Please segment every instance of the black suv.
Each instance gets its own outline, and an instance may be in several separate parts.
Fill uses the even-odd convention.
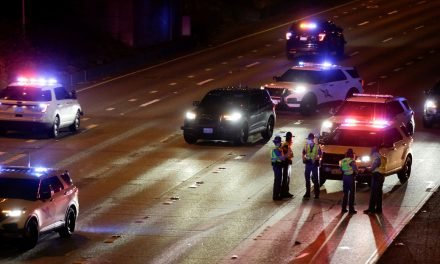
[[[440,82],[439,80],[434,87],[425,91],[426,98],[425,99],[423,117],[423,121],[424,127],[431,128],[434,123],[440,121],[440,112],[438,109],[440,101]]]
[[[343,29],[334,24],[332,21],[320,20],[318,21],[305,21],[297,22],[292,25],[291,26],[286,34],[286,54],[288,59],[294,59],[296,54],[325,54],[336,53],[337,57],[342,57],[344,54],[344,50],[346,42],[343,33]]]
[[[184,124],[181,128],[186,142],[190,144],[196,143],[197,139],[218,140],[231,140],[238,145],[246,143],[250,134],[261,133],[261,135],[267,142],[272,136],[276,117],[273,103],[267,91],[262,89],[254,88],[235,88],[220,88],[209,91],[204,97],[201,102],[197,101],[193,102],[195,109],[186,113]]]

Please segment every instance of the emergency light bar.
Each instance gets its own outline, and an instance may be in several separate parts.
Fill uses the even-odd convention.
[[[391,95],[377,94],[367,94],[363,93],[365,94],[354,93],[353,96],[362,97],[367,97],[384,98],[392,98],[395,96]]]
[[[316,23],[301,23],[299,27],[302,29],[316,29],[317,27]]]
[[[326,61],[321,62],[323,63],[319,63],[307,62],[299,61],[298,64],[298,66],[303,67],[315,67],[324,68],[335,67],[338,65],[331,64],[333,63]]]
[[[45,79],[47,78],[31,78],[23,77],[19,77],[18,76],[17,81],[20,85],[52,85],[57,84],[57,80],[53,78]]]

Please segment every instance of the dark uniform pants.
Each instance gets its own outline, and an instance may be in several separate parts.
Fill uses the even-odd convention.
[[[281,191],[281,195],[287,195],[289,194],[289,190],[291,171],[291,166],[288,162],[284,162],[282,166],[282,176]]]
[[[311,187],[310,180],[311,179],[314,185],[314,193],[315,197],[319,197],[320,189],[319,179],[318,174],[318,167],[315,163],[311,162],[309,162],[305,164],[305,173],[306,191],[306,195],[309,196]],[[312,178],[311,178],[310,177],[312,173]]]
[[[272,165],[274,173],[274,178],[273,195],[273,199],[276,200],[281,199],[281,192],[282,174],[282,167],[281,163],[272,163]]]
[[[355,176],[353,175],[343,175],[343,194],[344,192],[342,204],[342,209],[346,209],[348,203],[349,208],[350,212],[354,210],[355,190]]]
[[[373,211],[377,211],[381,212],[382,210],[382,202],[383,190],[384,176],[381,174],[377,172],[373,172],[371,180],[371,192],[370,197],[369,206],[368,210]]]

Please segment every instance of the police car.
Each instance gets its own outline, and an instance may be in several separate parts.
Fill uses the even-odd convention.
[[[411,148],[413,139],[409,132],[404,124],[388,123],[382,121],[376,120],[369,124],[359,124],[351,120],[347,120],[329,134],[320,138],[322,153],[320,172],[321,185],[328,179],[342,180],[342,172],[339,166],[339,161],[343,159],[348,148],[352,148],[356,156],[356,163],[359,169],[358,181],[370,183],[371,173],[365,169],[371,166],[372,160],[370,156],[373,147],[378,147],[381,155],[381,165],[378,172],[386,176],[397,173],[399,180],[403,183],[407,181],[410,176],[413,157]]]
[[[45,131],[49,137],[58,137],[60,128],[68,128],[73,132],[78,131],[80,126],[80,118],[83,112],[74,92],[69,92],[54,79],[34,78],[19,77],[16,82],[12,83],[0,91],[0,132],[5,133],[9,130],[32,130],[36,129]]]
[[[440,120],[440,111],[438,107],[439,107],[440,99],[440,81],[436,83],[436,84],[433,88],[425,91],[425,95],[426,95],[425,99],[423,117],[423,121],[424,127],[428,128],[432,127],[435,122],[439,122]]]
[[[398,97],[390,95],[374,94],[354,94],[353,97],[346,99],[330,118],[324,120],[321,126],[321,135],[325,135],[338,126],[346,120],[352,120],[352,122],[363,123],[369,123],[373,121],[382,122],[394,122],[398,125],[404,123],[411,135],[414,134],[415,127],[414,112],[409,105],[407,99],[403,97]]]
[[[78,195],[78,188],[74,185],[68,171],[36,167],[4,166],[0,168],[0,236],[5,237],[18,237],[22,238],[24,247],[31,248],[36,245],[42,232],[53,231],[57,231],[61,237],[70,237],[74,231],[79,210]]]
[[[316,21],[302,21],[294,23],[290,26],[286,34],[286,54],[288,59],[293,59],[298,54],[319,54],[323,55],[334,53],[339,57],[343,57],[346,42],[343,33],[343,29],[339,27],[331,21],[321,20]]]
[[[261,88],[268,90],[273,102],[280,107],[285,107],[289,109],[299,109],[303,115],[309,115],[315,112],[318,105],[331,102],[342,101],[356,93],[363,93],[363,81],[354,67],[349,67],[333,65],[329,63],[318,64],[299,62],[299,64],[292,67],[285,72],[280,76],[274,76],[275,82],[266,84]]]

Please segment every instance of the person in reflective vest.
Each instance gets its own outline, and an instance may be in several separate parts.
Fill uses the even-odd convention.
[[[348,211],[351,214],[356,214],[357,212],[354,207],[355,195],[355,177],[357,170],[353,149],[349,148],[346,153],[345,158],[339,161],[340,167],[343,173],[343,190],[342,211],[340,212],[344,213]],[[347,210],[347,202],[348,204],[349,210]]]
[[[373,147],[371,152],[372,162],[371,167],[367,169],[372,173],[371,178],[371,187],[369,205],[368,209],[363,212],[367,214],[378,213],[378,214],[382,213],[382,203],[384,176],[378,171],[381,165],[381,155],[379,152],[377,147]]]
[[[291,132],[287,132],[285,136],[285,138],[286,138],[281,147],[283,152],[284,157],[285,155],[285,160],[282,164],[282,176],[281,193],[281,197],[284,198],[292,198],[293,196],[289,191],[289,190],[292,162],[294,155],[292,149],[293,145],[293,141],[292,138],[294,137],[292,133]]]
[[[311,186],[310,181],[311,178],[314,186],[314,191],[315,199],[319,199],[320,190],[320,186],[318,173],[319,161],[322,154],[321,150],[319,146],[315,141],[315,137],[313,133],[309,133],[307,140],[302,152],[303,156],[303,162],[305,165],[305,175],[306,191],[303,197],[306,198],[310,198],[310,192]],[[310,177],[312,173],[312,178]]]
[[[282,151],[281,146],[282,141],[280,136],[276,136],[273,141],[275,147],[272,148],[271,153],[271,162],[274,173],[273,199],[274,200],[282,200],[281,192],[282,176],[282,163],[284,162],[285,158]]]

